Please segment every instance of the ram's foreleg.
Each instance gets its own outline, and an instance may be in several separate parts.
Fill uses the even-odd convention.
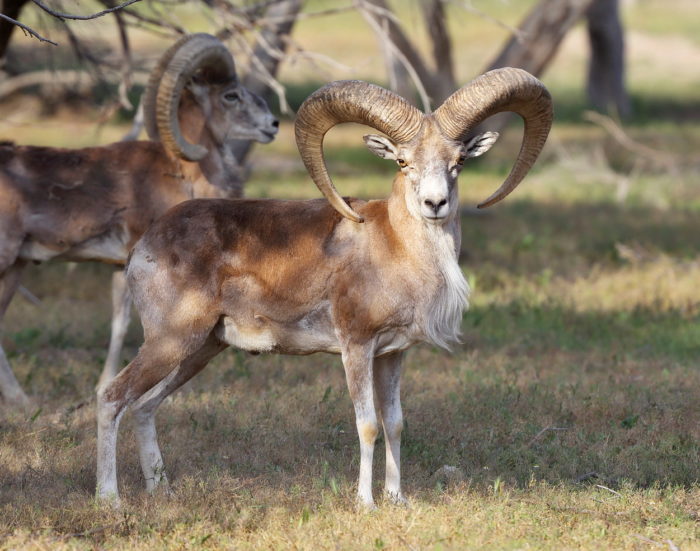
[[[401,435],[403,426],[402,410],[400,400],[400,378],[402,370],[403,352],[375,358],[373,367],[375,389],[385,437],[386,455],[385,491],[388,498],[396,504],[408,504],[401,491],[400,456]]]
[[[374,404],[373,371],[373,346],[366,346],[350,345],[343,348],[342,357],[349,391],[354,407],[357,427],[360,443],[360,469],[358,485],[358,498],[360,505],[368,509],[375,509],[372,493],[372,470],[375,441],[378,434],[378,423]]]

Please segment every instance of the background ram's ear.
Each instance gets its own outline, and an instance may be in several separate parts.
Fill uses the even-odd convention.
[[[197,103],[201,108],[205,116],[209,116],[211,110],[210,91],[210,85],[198,79],[192,78],[187,84],[185,88],[191,93]]]
[[[469,158],[477,157],[487,152],[497,140],[499,136],[499,132],[490,132],[490,131],[478,135],[466,141],[465,144],[466,157]]]
[[[371,134],[363,136],[363,139],[369,150],[371,152],[377,156],[384,159],[397,160],[397,149],[394,143],[386,137]]]

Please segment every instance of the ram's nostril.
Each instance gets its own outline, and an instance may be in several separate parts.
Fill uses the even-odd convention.
[[[443,199],[437,204],[437,208],[439,208],[447,204],[447,200],[446,199]]]
[[[274,128],[278,128],[279,126],[279,122],[276,118],[272,123],[272,125]]]

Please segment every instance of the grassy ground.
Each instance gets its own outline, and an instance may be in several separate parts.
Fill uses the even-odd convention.
[[[409,352],[403,388],[405,418],[403,477],[411,508],[382,504],[375,514],[357,514],[353,502],[360,453],[340,362],[333,356],[259,357],[228,350],[159,410],[160,441],[175,495],[145,496],[128,415],[122,424],[119,460],[123,510],[107,511],[94,504],[95,432],[93,391],[105,353],[109,326],[108,267],[92,265],[32,267],[25,285],[43,300],[39,308],[18,297],[8,311],[2,341],[22,384],[38,401],[28,417],[4,410],[0,419],[0,549],[258,549],[700,549],[700,187],[697,176],[700,127],[697,98],[699,46],[686,21],[700,12],[693,2],[677,2],[678,17],[670,18],[658,1],[635,2],[625,13],[630,25],[630,85],[638,115],[625,126],[633,139],[674,155],[672,162],[661,164],[628,153],[597,127],[581,121],[582,32],[572,34],[545,80],[553,90],[559,116],[542,161],[511,198],[481,215],[464,212],[462,265],[473,287],[472,305],[463,322],[465,342],[451,355],[423,346]],[[338,187],[345,193],[375,198],[386,193],[392,169],[360,148],[361,129],[339,128],[329,136],[329,156]],[[256,152],[256,171],[247,189],[250,196],[316,197],[295,155],[290,126],[285,125],[277,142]],[[1,131],[26,142],[41,134],[46,143],[58,143],[71,123],[70,139],[84,143],[114,139],[124,129],[108,125],[98,137],[90,124],[64,118],[35,127],[31,113],[9,106]],[[501,182],[518,144],[516,127],[461,177],[461,194],[465,207],[473,206]],[[129,357],[140,343],[140,329],[133,327],[128,338]],[[384,463],[377,453],[375,496],[380,494]],[[438,472],[445,465],[457,467],[463,476],[451,480]],[[323,43],[319,27],[299,39]],[[681,57],[662,56],[669,44]],[[643,16],[666,17],[666,27]]]

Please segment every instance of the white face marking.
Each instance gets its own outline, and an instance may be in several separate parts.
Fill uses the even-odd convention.
[[[456,198],[451,197],[450,190],[455,188],[456,182],[456,176],[451,178],[446,165],[442,160],[438,159],[428,163],[420,176],[420,180],[418,184],[418,200],[420,207],[420,213],[428,222],[435,223],[445,220],[452,209],[452,205],[456,202]]]

